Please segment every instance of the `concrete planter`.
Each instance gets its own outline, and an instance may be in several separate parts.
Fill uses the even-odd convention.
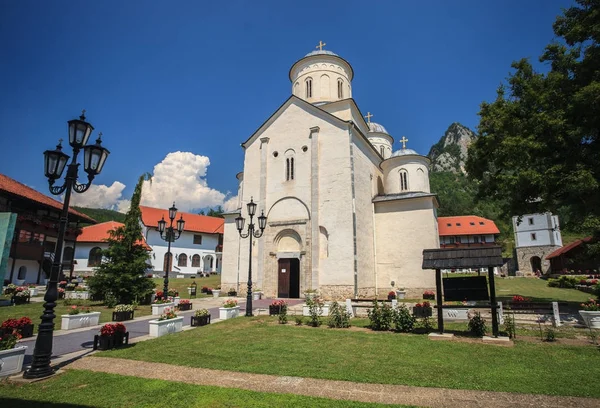
[[[397,290],[396,293],[397,300],[398,299],[405,299],[406,297],[406,291],[401,290]]]
[[[579,313],[584,321],[587,327],[591,329],[600,329],[600,311],[588,311],[580,310]]]
[[[95,326],[99,324],[100,312],[92,312],[90,313],[83,313],[72,315],[61,315],[61,330],[69,330],[86,327]]]
[[[228,308],[220,307],[219,310],[219,317],[222,321],[223,320],[234,318],[239,316],[239,312],[240,308],[241,307],[237,306],[232,308]]]
[[[29,288],[28,288],[30,292],[30,295],[31,297],[36,296],[39,294],[38,288],[36,287],[31,287]]]
[[[152,337],[160,337],[167,334],[181,332],[183,325],[183,317],[176,317],[176,318],[164,320],[149,320],[149,335]]]
[[[260,300],[262,296],[262,292],[258,291],[260,292],[254,292],[252,293],[253,297],[253,300]]]
[[[177,296],[173,298],[173,302],[175,305],[179,305],[180,299],[180,298],[181,297]]]
[[[468,315],[468,309],[452,309],[444,308],[442,309],[443,313],[443,316],[444,320],[469,320]]]
[[[329,314],[329,309],[330,305],[329,304],[325,304],[322,309],[322,314],[321,312],[320,316],[328,316]],[[303,304],[302,308],[303,312],[303,316],[310,316],[309,310],[309,306],[305,304]]]
[[[80,299],[85,300],[89,299],[89,291],[66,291],[65,294],[65,299]]]
[[[175,304],[174,302],[170,302],[168,303],[156,304],[152,304],[152,315],[155,316],[159,316],[163,314],[164,314],[165,309],[169,308],[172,309],[174,308]]]
[[[218,298],[220,295],[221,290],[213,290],[212,293],[214,298]]]
[[[28,347],[24,346],[18,346],[12,349],[0,351],[0,377],[16,374],[22,371],[22,369],[25,353]]]

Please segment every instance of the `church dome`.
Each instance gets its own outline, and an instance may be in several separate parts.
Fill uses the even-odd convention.
[[[372,132],[378,132],[382,133],[389,134],[388,132],[383,125],[374,122],[370,122],[368,123],[369,127],[369,131]]]
[[[416,151],[412,149],[408,149],[404,148],[405,149],[401,149],[394,152],[391,157],[395,157],[409,155],[419,155]]]

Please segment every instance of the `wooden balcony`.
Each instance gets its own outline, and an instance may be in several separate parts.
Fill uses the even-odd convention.
[[[31,260],[42,261],[44,254],[44,247],[39,243],[15,243],[13,246],[13,250],[11,256],[15,259],[27,260]]]

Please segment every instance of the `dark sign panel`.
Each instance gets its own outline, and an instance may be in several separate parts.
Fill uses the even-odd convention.
[[[485,276],[476,276],[472,277],[457,277],[443,278],[444,301],[464,301],[489,300],[489,296],[487,284],[487,280]]]

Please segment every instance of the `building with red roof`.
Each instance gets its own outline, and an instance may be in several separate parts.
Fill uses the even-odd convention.
[[[476,216],[467,216],[438,217],[438,229],[440,240],[440,248],[463,247],[473,247],[494,245],[500,232],[495,223],[491,220]]]
[[[48,196],[5,175],[0,174],[0,213],[4,213],[5,219],[13,220],[5,224],[1,233],[5,234],[6,238],[12,241],[9,252],[0,257],[0,277],[4,276],[4,280],[14,284],[35,283],[43,283],[49,276],[58,234],[59,221],[63,203]],[[70,273],[73,266],[73,253],[74,243],[82,225],[96,223],[92,218],[73,209],[69,209],[69,223],[65,238],[65,246],[62,257],[63,265],[63,273]]]
[[[173,275],[191,276],[200,273],[220,273],[221,267],[222,248],[224,227],[224,219],[220,218],[184,212],[178,212],[173,225],[176,229],[176,221],[182,216],[185,222],[185,228],[179,239],[171,243],[171,263],[168,262],[167,249],[167,242],[162,239],[158,231],[158,223],[163,217],[169,227],[170,223],[168,209],[161,209],[145,206],[140,206],[142,227],[145,240],[152,250],[152,264],[155,272],[160,276],[168,268]]]

